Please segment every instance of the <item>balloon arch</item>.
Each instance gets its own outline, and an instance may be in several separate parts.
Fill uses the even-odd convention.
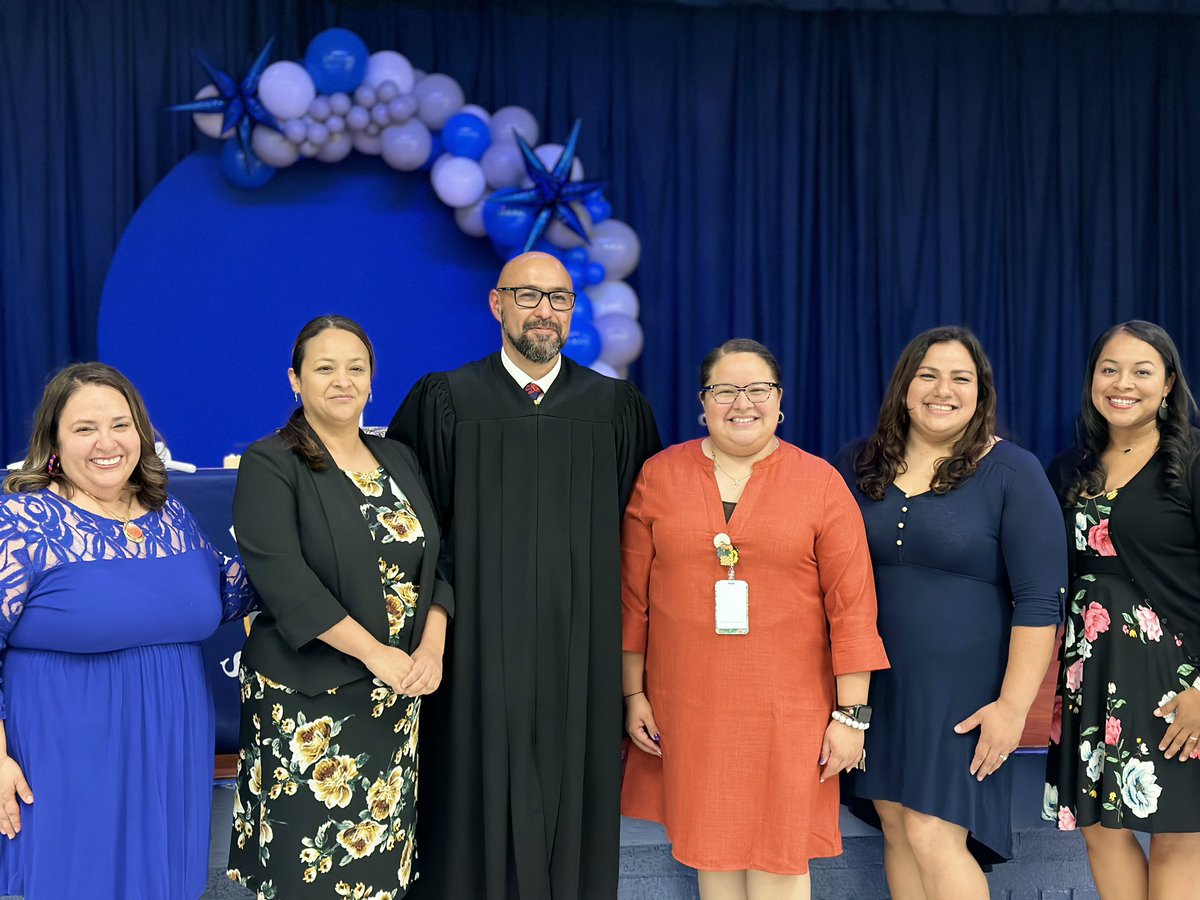
[[[623,377],[643,348],[638,296],[625,280],[640,262],[640,241],[631,226],[614,218],[600,182],[584,181],[584,168],[575,151],[580,125],[578,121],[564,144],[540,143],[538,120],[523,107],[507,106],[492,112],[466,102],[461,86],[449,75],[417,71],[402,54],[388,49],[370,53],[362,39],[348,29],[330,28],[312,38],[302,62],[268,62],[272,43],[265,47],[247,73],[238,81],[196,51],[195,56],[211,80],[191,101],[170,108],[191,113],[199,131],[224,143],[219,159],[224,178],[243,190],[263,187],[280,170],[308,158],[334,165],[355,151],[379,157],[395,170],[428,172],[436,196],[453,211],[458,228],[467,235],[489,239],[502,260],[529,249],[548,251],[563,262],[577,289],[577,303],[565,352],[575,360],[613,377]]]

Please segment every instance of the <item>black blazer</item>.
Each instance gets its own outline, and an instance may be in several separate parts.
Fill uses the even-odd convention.
[[[235,537],[250,578],[263,601],[263,609],[254,621],[241,657],[249,668],[309,696],[366,677],[370,673],[359,660],[315,639],[349,614],[381,643],[388,643],[388,625],[375,546],[359,507],[363,497],[327,454],[327,469],[315,473],[277,434],[254,443],[241,459],[234,498]],[[419,576],[418,600],[406,653],[414,650],[419,640],[432,603],[454,612],[451,587],[436,574],[440,535],[431,502],[414,453],[402,443],[363,433],[365,443],[406,495],[425,532],[425,549]]]

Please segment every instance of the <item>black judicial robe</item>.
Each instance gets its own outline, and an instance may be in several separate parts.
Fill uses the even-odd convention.
[[[649,404],[633,385],[603,376],[564,358],[560,373],[538,406],[509,375],[497,353],[456,370],[423,377],[405,400],[387,432],[416,450],[433,493],[444,533],[443,569],[455,588],[456,608],[444,661],[444,685],[423,704],[418,825],[419,878],[407,896],[416,900],[612,900],[618,891],[620,748],[623,720],[620,680],[620,521],[641,464],[662,447]]]

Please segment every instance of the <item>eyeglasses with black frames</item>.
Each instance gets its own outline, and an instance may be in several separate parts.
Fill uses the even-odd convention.
[[[717,404],[728,405],[733,404],[740,393],[744,393],[751,402],[757,404],[769,401],[776,389],[781,387],[780,383],[770,382],[756,382],[743,386],[722,383],[713,384],[702,387],[701,393],[707,392]]]
[[[551,308],[558,311],[567,311],[572,309],[575,303],[576,293],[569,291],[545,291],[529,286],[519,286],[517,287],[498,287],[497,290],[512,291],[516,305],[522,308],[533,309],[540,305],[543,298],[548,298]]]

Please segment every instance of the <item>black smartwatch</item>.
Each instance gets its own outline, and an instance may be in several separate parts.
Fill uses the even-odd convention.
[[[870,723],[872,709],[869,705],[863,704],[858,705],[838,706],[838,710],[861,724],[866,725]]]

